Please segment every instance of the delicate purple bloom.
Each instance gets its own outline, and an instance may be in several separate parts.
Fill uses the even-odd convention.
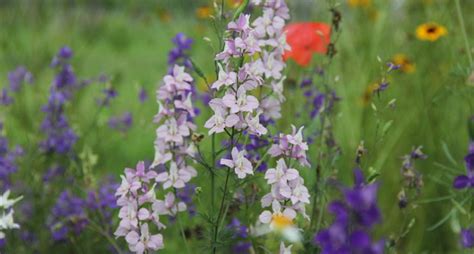
[[[40,148],[45,152],[54,152],[62,154],[70,152],[78,137],[69,125],[66,115],[64,113],[64,103],[72,98],[72,94],[78,87],[75,75],[70,64],[67,62],[72,55],[72,51],[66,47],[60,50],[60,51],[53,61],[53,67],[57,67],[59,70],[50,89],[50,96],[46,105],[41,109],[47,114],[41,124],[41,131],[46,134],[46,138],[40,142]]]
[[[300,127],[297,131],[295,126],[292,126],[292,134],[281,134],[277,140],[277,144],[273,144],[270,148],[268,152],[273,157],[284,156],[297,159],[302,166],[310,166],[309,162],[307,161],[306,154],[308,147],[307,143],[303,140],[303,127]]]
[[[11,184],[10,176],[18,170],[18,158],[24,155],[23,149],[19,146],[14,147],[10,150],[7,138],[0,135],[0,190],[5,191],[10,188]],[[0,122],[0,134],[3,127]]]
[[[110,88],[103,89],[102,92],[104,95],[105,96],[97,101],[99,105],[104,106],[108,106],[111,100],[115,98],[118,94],[116,90],[112,87],[108,87]]]
[[[51,182],[55,178],[59,176],[62,176],[65,172],[65,168],[61,166],[54,166],[50,168],[43,174],[43,182],[47,183]]]
[[[195,193],[196,186],[192,184],[187,184],[184,188],[178,189],[176,195],[186,206],[189,214],[192,216],[196,215],[196,208],[193,202],[193,197]]]
[[[472,248],[474,248],[474,229],[472,228],[464,228],[466,229],[462,229],[460,234],[461,238],[461,243],[462,247],[467,249]]]
[[[231,152],[232,159],[221,159],[220,164],[228,167],[234,170],[238,178],[242,179],[246,177],[246,175],[252,175],[254,174],[252,165],[250,161],[245,157],[246,153],[245,149],[244,151],[239,151],[235,146]]]
[[[192,39],[188,38],[182,33],[178,33],[173,39],[172,41],[176,47],[169,51],[168,56],[168,65],[172,67],[175,65],[180,64],[178,65],[183,65],[187,68],[190,69],[192,68],[192,64],[190,59],[188,53],[193,43]],[[170,69],[169,73],[172,73],[172,69]]]
[[[126,132],[132,127],[133,123],[133,117],[131,113],[132,112],[126,112],[121,115],[122,116],[111,117],[108,122],[109,127],[112,129],[117,130],[122,132]]]
[[[304,79],[301,82],[300,87],[303,88],[310,86],[313,84],[312,81],[313,83],[312,79],[308,78]]]
[[[249,235],[249,231],[248,227],[242,224],[237,218],[233,218],[230,224],[227,225],[227,230],[229,230],[232,235],[233,243],[231,249],[232,247],[232,253],[249,253],[249,251],[252,245],[247,239]]]
[[[73,52],[71,48],[67,46],[62,47],[58,53],[58,57],[65,59],[68,59],[72,57],[73,56]]]
[[[77,235],[81,233],[85,228],[88,224],[88,221],[85,208],[86,204],[86,201],[79,197],[75,196],[68,191],[63,191],[58,198],[55,204],[51,210],[51,214],[48,218],[48,227],[52,234],[53,239],[56,241],[63,241],[68,239],[69,234],[73,234]]]
[[[0,96],[0,105],[1,105],[7,106],[13,103],[14,99],[8,95],[8,90],[5,88],[4,87],[1,91]]]
[[[14,70],[8,73],[8,78],[10,85],[10,89],[12,92],[16,92],[20,91],[24,83],[27,83],[32,84],[33,82],[33,75],[23,66],[19,66]]]
[[[182,168],[178,168],[177,164],[175,162],[171,162],[169,172],[165,172],[158,174],[155,180],[158,182],[163,182],[163,188],[166,189],[170,187],[173,187],[178,189],[180,188],[184,188],[186,183],[190,181],[191,179],[197,175],[197,173],[195,169],[189,166],[187,167]]]
[[[315,235],[314,242],[322,248],[322,253],[340,253],[381,254],[384,250],[384,240],[374,242],[369,234],[372,227],[375,223],[379,223],[381,219],[379,209],[376,201],[378,186],[376,183],[369,184],[365,183],[364,177],[359,168],[354,171],[354,188],[343,188],[344,200],[331,202],[328,207],[329,212],[333,214],[335,218],[332,225],[327,228],[322,230]]]
[[[464,175],[460,175],[455,178],[453,182],[453,186],[455,189],[474,188],[474,142],[471,142],[468,153],[465,157],[464,160],[465,160],[466,174]]]
[[[311,119],[312,118],[315,118],[323,109],[326,96],[324,94],[320,93],[319,93],[314,97],[313,101],[312,106],[313,104],[313,109],[310,114]]]
[[[146,90],[144,90],[146,89],[142,87],[139,92],[138,97],[140,102],[143,103],[148,99],[148,94]]]

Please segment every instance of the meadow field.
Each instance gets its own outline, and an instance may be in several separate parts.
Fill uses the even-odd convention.
[[[159,0],[155,1],[81,0],[60,1],[0,0],[0,193],[0,253],[361,253],[474,253],[474,17],[474,0]]]

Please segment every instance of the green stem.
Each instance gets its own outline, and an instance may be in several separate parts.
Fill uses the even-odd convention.
[[[211,175],[211,217],[214,218],[215,216],[215,173],[214,171],[210,171]],[[213,167],[215,166],[216,162],[215,139],[215,133],[213,133],[212,136],[212,145],[211,143],[212,149],[212,162]],[[217,230],[215,226],[214,227],[214,237],[212,242],[211,243],[212,249],[213,247],[213,251],[215,254],[215,248],[216,234]]]
[[[177,224],[178,224],[181,236],[182,236],[186,251],[187,254],[191,253],[189,248],[188,244],[183,227],[180,219],[179,218],[179,214],[176,214],[176,216]]]
[[[470,67],[469,65],[470,69],[474,66],[473,58],[472,55],[471,50],[468,39],[465,25],[464,20],[461,9],[460,2],[459,0],[455,0],[456,6],[457,14],[461,28],[465,45],[465,49],[468,56]]]
[[[216,244],[221,221],[221,219],[223,215],[224,210],[224,206],[227,194],[228,185],[231,169],[227,167],[226,178],[224,185],[224,192],[221,200],[220,205],[219,211],[217,219],[214,224],[214,236],[213,240],[212,253],[216,254],[217,248]],[[229,152],[230,150],[231,152],[234,146],[234,140],[235,130],[233,127],[230,136],[230,138],[231,144],[229,148]]]

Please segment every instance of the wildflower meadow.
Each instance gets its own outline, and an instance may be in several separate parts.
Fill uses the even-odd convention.
[[[33,253],[147,253],[238,253],[261,254],[320,253],[325,254],[474,253],[474,0],[159,0],[155,1],[79,0],[64,1],[0,0],[0,253],[14,254]]]

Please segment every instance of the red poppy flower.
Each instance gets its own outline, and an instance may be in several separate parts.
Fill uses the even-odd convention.
[[[283,56],[285,61],[288,59],[293,59],[299,66],[307,66],[310,62],[314,53],[326,54],[328,44],[330,43],[330,35],[331,29],[330,25],[324,23],[310,22],[301,22],[299,23],[292,23],[286,26],[284,29],[286,33],[286,39],[291,48],[291,51],[286,51]]]

